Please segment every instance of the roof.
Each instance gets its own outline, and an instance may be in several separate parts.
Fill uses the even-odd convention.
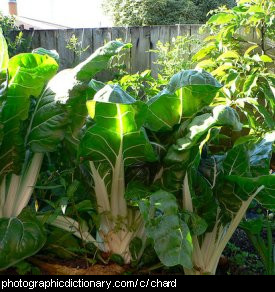
[[[18,26],[23,29],[28,30],[32,29],[37,30],[41,30],[48,29],[46,30],[55,29],[69,29],[70,27],[57,24],[39,20],[34,19],[26,17],[20,16],[15,16],[16,24]]]

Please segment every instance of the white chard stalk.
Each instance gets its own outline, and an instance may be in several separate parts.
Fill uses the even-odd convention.
[[[35,153],[31,159],[30,164],[24,172],[20,175],[11,174],[8,184],[7,182],[8,180],[6,175],[2,180],[0,186],[0,218],[4,217],[8,218],[13,217],[17,217],[28,204],[34,189],[35,184],[36,184],[42,163],[44,155],[43,153]]]
[[[145,231],[143,222],[139,211],[135,211],[127,208],[127,203],[124,197],[125,192],[124,173],[124,165],[121,159],[117,159],[116,165],[114,169],[115,174],[112,180],[111,193],[110,198],[109,198],[107,189],[103,179],[101,177],[92,161],[90,161],[90,166],[94,181],[94,186],[100,218],[101,222],[97,237],[98,240],[97,245],[102,251],[120,255],[124,260],[125,263],[130,263],[131,259],[129,248],[129,244],[135,237],[144,238],[145,236]]]
[[[212,231],[207,233],[203,235],[202,241],[199,241],[198,236],[192,236],[193,246],[193,255],[192,259],[194,268],[190,270],[191,269],[184,269],[186,275],[201,275],[206,274],[215,275],[218,263],[224,249],[243,218],[250,204],[259,192],[263,190],[264,186],[260,186],[256,191],[248,200],[243,202],[239,210],[232,219],[230,223],[226,226],[222,226],[219,221],[219,215],[220,211],[218,208],[216,219],[216,223]],[[193,211],[193,207],[191,195],[188,183],[188,176],[186,175],[184,180],[183,205],[183,209],[191,212]]]

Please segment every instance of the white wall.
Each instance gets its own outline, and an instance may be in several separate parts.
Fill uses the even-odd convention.
[[[38,19],[63,25],[71,27],[90,27],[111,26],[111,21],[103,13],[101,8],[102,0],[17,0],[18,6],[18,15],[35,19]],[[8,0],[0,0],[0,10],[3,6],[7,10],[7,5]]]

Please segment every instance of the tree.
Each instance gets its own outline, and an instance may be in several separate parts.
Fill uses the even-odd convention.
[[[4,35],[7,42],[9,55],[11,57],[22,52],[25,52],[29,50],[29,40],[27,40],[23,37],[23,33],[16,24],[15,18],[12,16],[8,16],[4,15],[0,10],[0,29],[2,29],[3,35]]]
[[[235,0],[212,0],[208,1],[202,0],[132,0],[105,0],[103,6],[106,13],[112,16],[115,25],[127,25],[131,26],[154,25],[164,25],[186,23],[205,23],[207,19],[207,13],[211,10],[223,5],[227,5],[229,7],[233,7],[235,4]]]

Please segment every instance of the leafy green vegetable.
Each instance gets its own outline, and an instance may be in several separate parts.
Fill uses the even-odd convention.
[[[80,144],[79,153],[80,157],[85,157],[90,161],[90,165],[94,182],[94,187],[98,206],[98,210],[101,215],[101,227],[99,231],[100,237],[105,240],[105,245],[104,250],[123,256],[125,262],[129,262],[129,244],[134,237],[139,233],[142,226],[140,216],[136,211],[127,208],[127,203],[125,199],[125,177],[124,172],[126,167],[145,160],[150,161],[155,161],[155,154],[144,130],[142,126],[146,117],[147,107],[144,103],[135,100],[118,86],[107,85],[97,93],[93,100],[86,102],[90,116],[94,119],[95,124],[87,130],[82,139]],[[135,228],[135,232],[127,231]],[[123,241],[124,235],[128,239]],[[137,221],[132,219],[137,217]]]
[[[3,223],[0,241],[7,254],[2,260],[1,268],[14,264],[16,256],[20,260],[38,251],[45,242],[40,239],[44,237],[42,230],[37,227],[34,219],[33,224],[35,239],[31,238],[28,229],[24,232],[19,230],[20,217],[16,218],[27,205],[30,199],[38,177],[45,153],[55,151],[60,142],[65,138],[67,133],[73,133],[75,140],[80,134],[80,130],[84,124],[88,112],[85,105],[87,98],[93,98],[95,91],[90,91],[90,82],[94,75],[106,67],[112,55],[116,54],[125,45],[119,42],[111,42],[100,48],[86,60],[72,69],[64,70],[55,75],[58,69],[58,65],[48,52],[38,50],[39,54],[34,53],[22,54],[17,55],[9,60],[5,40],[0,31],[1,56],[0,63],[1,73],[0,112],[0,217]],[[10,226],[16,236],[11,246],[7,247],[10,242],[5,240],[6,234],[10,235]],[[26,234],[27,240],[22,243],[16,241]],[[27,226],[31,225],[31,217],[28,218]],[[14,249],[19,246],[19,252]],[[11,255],[15,252],[15,258]],[[7,252],[6,248],[11,248]]]
[[[0,271],[7,268],[26,258],[31,256],[41,249],[46,241],[46,237],[45,233],[41,224],[30,211],[26,210],[17,218],[0,218]]]
[[[184,191],[183,195],[184,209],[195,213],[206,221],[208,225],[207,232],[200,236],[193,236],[194,249],[193,258],[194,266],[198,267],[205,273],[215,273],[216,267],[220,256],[227,243],[243,218],[247,209],[254,198],[260,202],[265,207],[273,211],[275,206],[274,194],[275,176],[269,173],[269,162],[271,157],[272,149],[271,145],[275,140],[274,134],[268,133],[264,138],[253,144],[249,141],[238,145],[218,156],[212,154],[210,149],[206,157],[201,157],[199,167],[191,166],[184,180]],[[197,273],[188,270],[187,273]]]
[[[192,268],[191,253],[192,255],[192,241],[189,229],[186,223],[179,217],[177,200],[173,195],[162,190],[160,190],[152,194],[149,201],[143,199],[140,204],[140,209],[145,221],[146,232],[149,238],[153,239],[156,252],[163,264],[170,266],[181,265],[186,268]]]
[[[186,70],[174,75],[171,79],[170,82],[166,88],[156,96],[148,101],[149,112],[147,118],[146,127],[153,131],[163,130],[162,131],[172,130],[173,126],[180,123],[182,118],[189,118],[201,110],[212,102],[217,92],[222,87],[211,75],[204,71]]]

